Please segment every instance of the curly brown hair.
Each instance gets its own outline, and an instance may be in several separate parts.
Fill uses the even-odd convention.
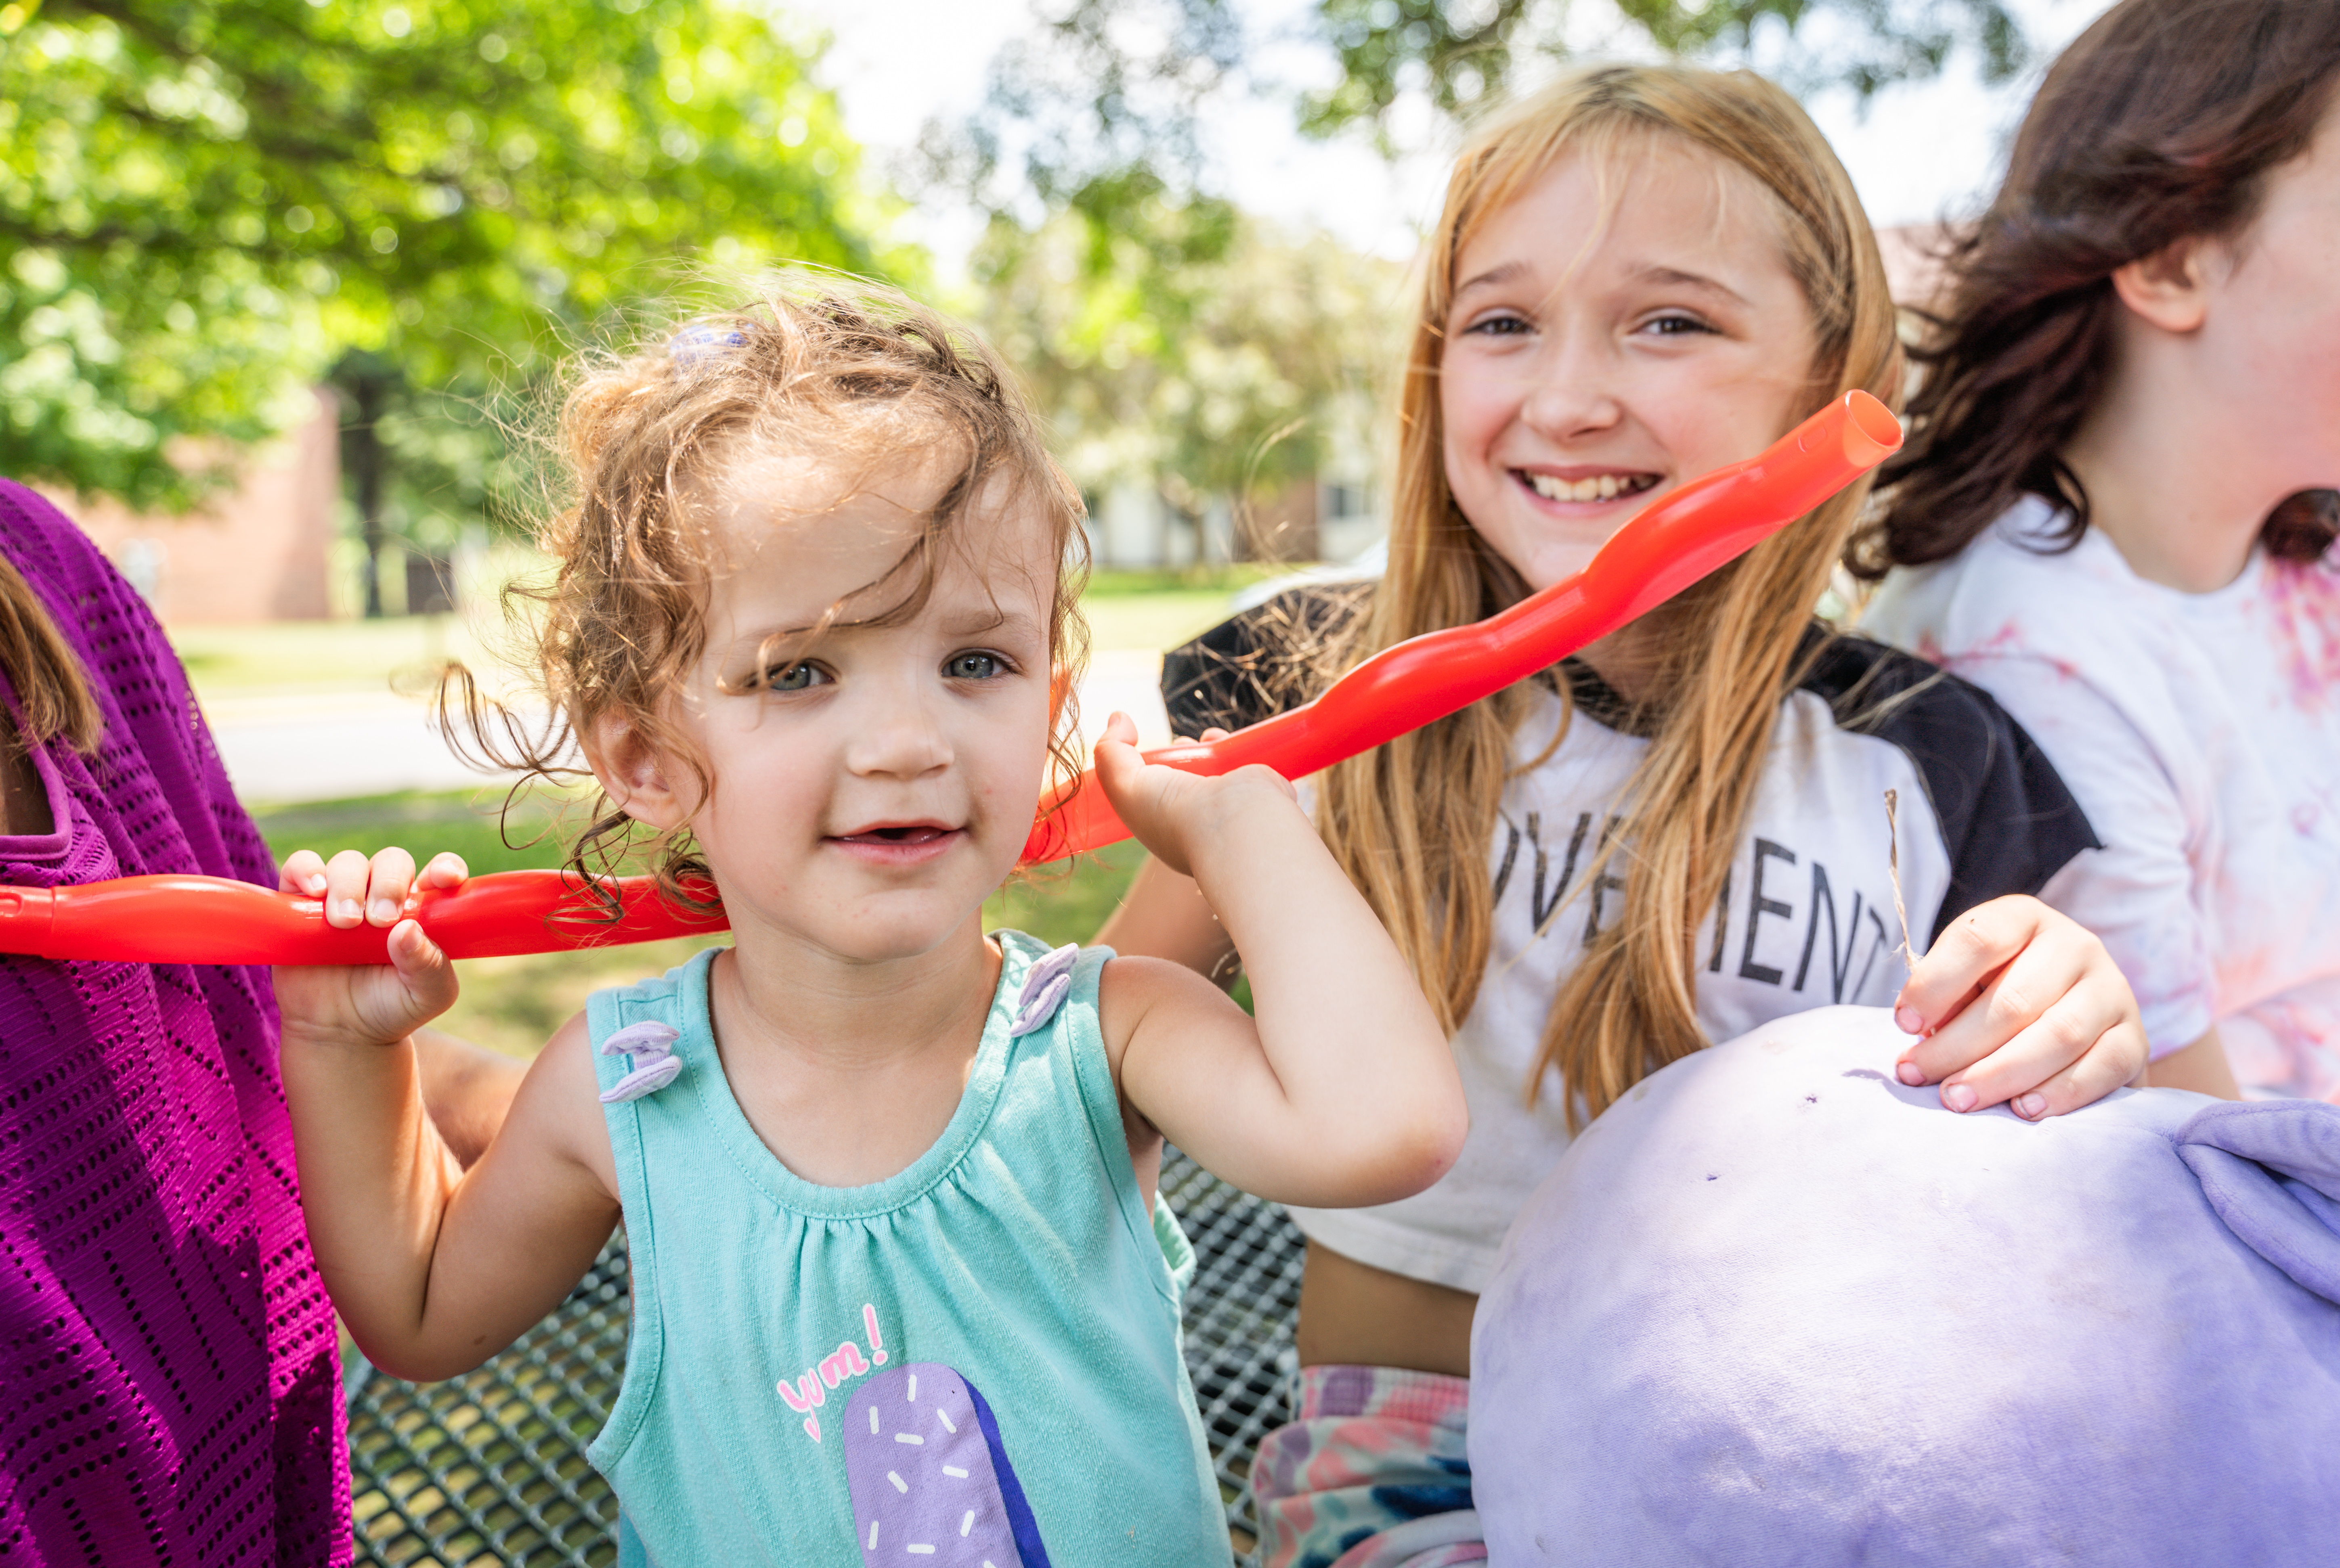
[[[1895,566],[1920,566],[1953,557],[2024,494],[2039,495],[2064,513],[2060,546],[2076,546],[2090,523],[2090,497],[2062,457],[2107,384],[2120,307],[2111,279],[2116,271],[2188,237],[2232,238],[2253,222],[2269,172],[2307,152],[2340,78],[2340,5],[2332,0],[2123,0],[2084,32],[2050,69],[2018,133],[2004,184],[1988,212],[1948,246],[1943,310],[1919,313],[1927,330],[1911,356],[1926,375],[1909,407],[1908,442],[1879,472],[1883,508],[1856,534],[1846,562],[1858,577],[1875,581]],[[2335,542],[2340,496],[2312,490],[2287,498],[2265,522],[2261,541],[2278,559],[2315,560]]]
[[[1057,702],[1048,785],[1080,774],[1076,694],[1087,632],[1076,606],[1089,564],[1081,498],[1046,449],[1039,423],[1002,362],[975,334],[893,289],[809,272],[776,277],[724,310],[651,332],[636,350],[581,355],[571,370],[557,429],[558,503],[536,528],[536,545],[557,564],[551,582],[507,588],[507,612],[523,644],[520,660],[547,704],[540,723],[485,695],[469,670],[450,665],[439,686],[440,727],[472,762],[555,783],[587,776],[574,742],[611,716],[692,770],[701,802],[710,784],[703,764],[673,724],[667,699],[703,652],[711,570],[705,488],[719,468],[774,453],[811,456],[852,484],[905,462],[940,468],[941,484],[917,538],[878,582],[907,584],[883,620],[915,614],[926,600],[937,558],[977,499],[1007,492],[1046,517],[1059,563],[1049,615],[1052,685]],[[653,833],[597,789],[586,823],[569,846],[568,869],[600,890],[606,911],[618,907],[600,874],[645,857],[667,898],[697,908],[712,903],[711,878],[687,826]]]

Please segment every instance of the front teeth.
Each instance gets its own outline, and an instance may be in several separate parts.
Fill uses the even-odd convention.
[[[1611,499],[1621,493],[1631,493],[1647,488],[1646,483],[1635,476],[1605,475],[1571,481],[1542,474],[1529,473],[1524,475],[1531,487],[1542,498],[1557,501],[1588,502]]]

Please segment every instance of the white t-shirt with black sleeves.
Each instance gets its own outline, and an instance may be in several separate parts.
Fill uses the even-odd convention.
[[[2087,819],[2031,740],[1985,695],[1914,658],[1862,638],[1830,638],[1808,677],[1784,698],[1759,789],[1720,899],[1700,930],[1697,1014],[1709,1040],[1727,1040],[1778,1017],[1836,1002],[1889,1005],[1906,978],[1889,865],[1885,790],[1898,791],[1901,884],[1918,951],[1965,909],[2005,892],[2031,892],[2094,841]],[[1512,1218],[1569,1143],[1561,1086],[1551,1080],[1532,1109],[1524,1094],[1552,1000],[1594,932],[1620,918],[1623,866],[1591,876],[1624,790],[1649,744],[1633,711],[1587,666],[1572,659],[1539,682],[1513,745],[1522,770],[1507,783],[1488,853],[1494,908],[1492,955],[1475,1004],[1452,1041],[1471,1110],[1472,1132],[1453,1169],[1423,1194],[1372,1208],[1291,1211],[1304,1232],[1334,1250],[1377,1267],[1474,1293],[1484,1288]],[[1164,693],[1175,734],[1255,724],[1273,710],[1257,671],[1274,654],[1272,627],[1324,617],[1313,606],[1273,603],[1226,623],[1165,658]],[[1532,767],[1565,715],[1558,680],[1565,678],[1576,711],[1557,750]]]
[[[2234,583],[2210,593],[2188,594],[2137,577],[2108,537],[2091,528],[2068,550],[2056,547],[2059,513],[2039,498],[2026,498],[1948,562],[1890,575],[1863,619],[1878,635],[1938,660],[1991,693],[2036,735],[2086,809],[2105,847],[2079,857],[2041,895],[2099,935],[2130,980],[2156,1055],[2184,1047],[2215,1026],[2246,1093],[2340,1099],[2340,558],[2284,564],[2256,552]]]

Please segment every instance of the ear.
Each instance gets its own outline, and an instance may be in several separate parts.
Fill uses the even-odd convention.
[[[2130,311],[2147,322],[2172,334],[2186,334],[2200,329],[2207,315],[2211,241],[2192,235],[2122,266],[2111,275],[2115,291]]]
[[[661,832],[681,825],[690,814],[672,781],[668,759],[649,743],[641,732],[621,715],[603,714],[580,739],[586,759],[604,792],[626,814]]]

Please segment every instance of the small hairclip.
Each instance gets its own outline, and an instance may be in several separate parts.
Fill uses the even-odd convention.
[[[745,334],[737,329],[727,329],[707,323],[696,323],[679,330],[669,339],[668,349],[670,359],[678,364],[688,364],[724,348],[739,347],[747,341]]]
[[[631,1058],[630,1070],[598,1099],[606,1105],[636,1100],[662,1090],[678,1077],[685,1062],[669,1049],[680,1031],[669,1025],[655,1021],[645,1021],[617,1031],[604,1040],[599,1050],[605,1056],[627,1055]]]

